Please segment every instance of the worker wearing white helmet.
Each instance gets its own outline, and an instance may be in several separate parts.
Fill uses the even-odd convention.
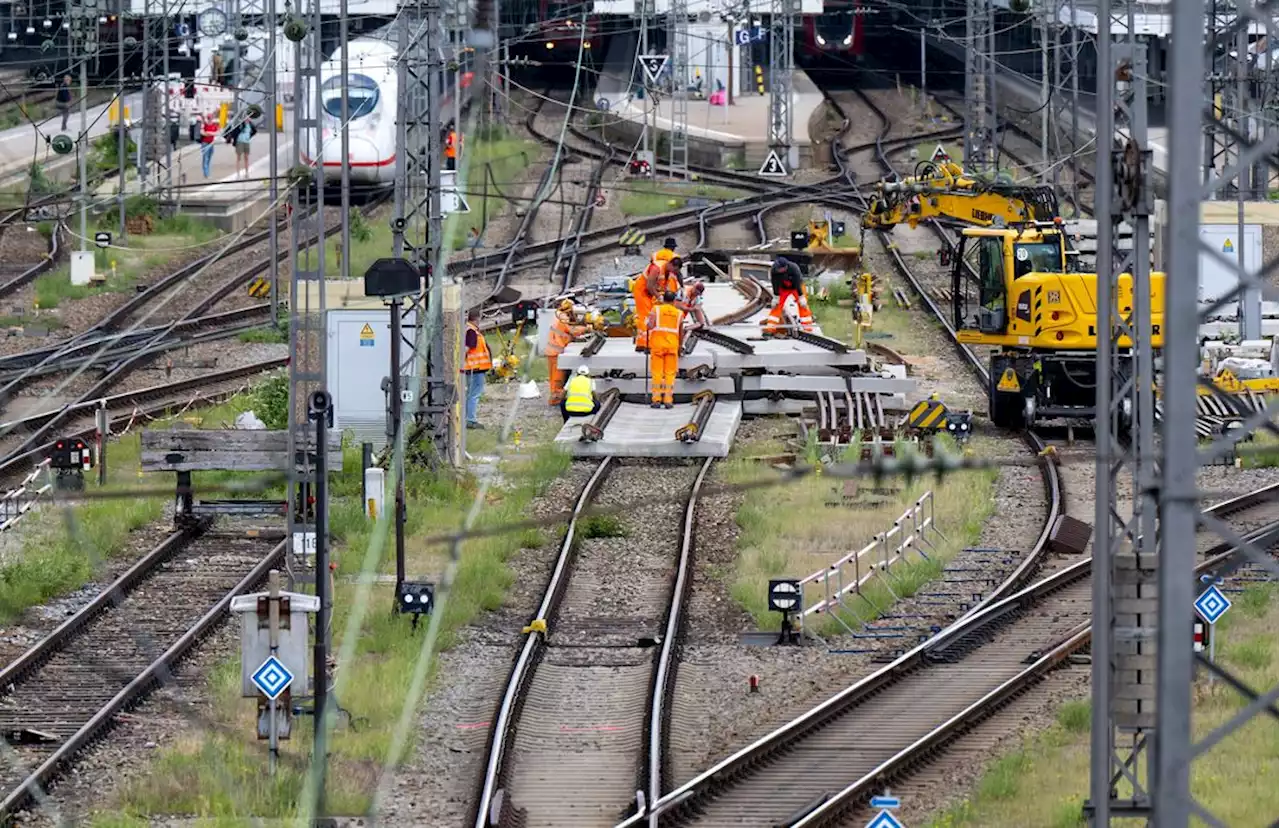
[[[578,367],[567,385],[564,400],[561,405],[563,420],[567,423],[571,417],[584,418],[593,415],[598,409],[593,380],[590,375],[590,371],[586,364]]]

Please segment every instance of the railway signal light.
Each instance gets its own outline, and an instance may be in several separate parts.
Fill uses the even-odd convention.
[[[420,616],[431,614],[434,608],[434,584],[429,582],[419,582],[403,581],[397,587],[396,607],[398,612],[410,614],[412,619],[412,628],[416,630]]]
[[[795,579],[771,579],[768,588],[768,609],[783,615],[778,644],[798,644],[799,640],[791,620],[793,614],[801,611],[801,607],[803,595],[799,581]]]

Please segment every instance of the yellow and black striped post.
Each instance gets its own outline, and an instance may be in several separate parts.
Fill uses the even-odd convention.
[[[261,277],[257,277],[250,282],[247,292],[250,297],[262,299],[267,298],[270,294],[270,284],[267,279]]]
[[[639,255],[641,246],[646,242],[646,236],[644,232],[635,228],[628,228],[619,236],[619,243],[624,249],[625,253],[630,254]]]
[[[940,400],[925,400],[918,403],[913,407],[908,415],[908,425],[916,429],[933,431],[946,427],[947,407]]]

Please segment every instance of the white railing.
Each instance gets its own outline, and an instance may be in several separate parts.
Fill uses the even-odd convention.
[[[879,576],[890,593],[895,594],[887,578],[889,569],[893,564],[906,559],[907,554],[914,549],[924,561],[929,558],[925,549],[934,547],[928,536],[930,532],[946,540],[936,526],[933,491],[929,490],[897,518],[890,529],[877,535],[865,546],[844,556],[800,581],[801,605],[806,607],[799,615],[799,625],[802,636],[808,616],[827,613],[850,632],[855,632],[841,615],[841,609],[859,618],[857,611],[849,604],[858,599],[867,600],[861,593],[863,587],[874,577]],[[823,597],[810,605],[806,605],[805,592],[811,593],[818,589]]]
[[[45,459],[16,487],[0,496],[0,532],[7,531],[17,524],[36,504],[41,496],[52,490],[53,485],[49,471],[49,460]]]

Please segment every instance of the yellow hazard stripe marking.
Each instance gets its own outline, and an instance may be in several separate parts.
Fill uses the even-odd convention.
[[[924,401],[916,405],[909,414],[909,424],[917,428],[931,428],[941,425],[944,421],[946,410],[944,405],[940,402]]]

